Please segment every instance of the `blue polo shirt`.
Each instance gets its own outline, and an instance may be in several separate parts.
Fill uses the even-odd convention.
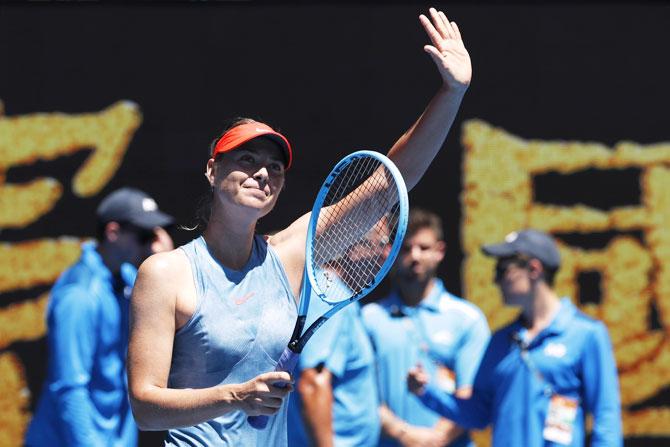
[[[364,307],[363,314],[365,325],[374,347],[378,376],[380,399],[396,416],[415,426],[432,427],[440,417],[437,413],[424,406],[419,399],[407,390],[406,377],[409,370],[420,363],[446,393],[462,387],[472,385],[479,362],[489,340],[490,333],[485,317],[476,306],[447,292],[441,280],[436,279],[429,295],[416,306],[406,306],[398,294],[394,292],[387,298]],[[465,434],[452,444],[458,446],[470,445],[469,437]],[[394,446],[399,445],[393,440],[382,436],[380,446]],[[444,377],[445,367],[453,373],[452,380]]]
[[[136,275],[136,269],[128,263],[122,266],[120,278],[115,278],[105,265],[92,242],[82,245],[82,253],[78,262],[63,273],[52,289],[47,311],[49,361],[47,378],[26,436],[26,446],[94,446],[127,447],[137,445],[137,429],[130,409],[125,368],[128,339],[128,316],[130,292]]]
[[[564,298],[558,313],[551,324],[527,344],[526,331],[519,320],[496,332],[493,336],[484,356],[474,384],[473,397],[468,400],[460,400],[441,392],[430,383],[421,399],[430,408],[466,427],[481,428],[493,424],[493,446],[515,446],[540,447],[565,445],[584,446],[584,421],[586,414],[591,413],[594,419],[591,446],[622,446],[622,434],[619,391],[616,367],[610,340],[604,324],[581,313],[568,299]],[[564,444],[544,440],[543,432],[552,394],[567,397],[577,403],[576,417],[572,425],[572,442]]]
[[[334,445],[338,447],[355,446],[377,446],[380,428],[375,376],[373,351],[362,322],[360,304],[352,303],[337,313],[321,326],[305,346],[299,360],[298,368],[294,377],[298,378],[303,369],[313,368],[323,365],[332,375],[333,406],[332,411]],[[290,394],[288,417],[288,444],[293,447],[310,445],[301,415],[302,402],[298,391]],[[329,306],[317,297],[312,297],[307,317],[306,327],[319,316],[328,310]]]

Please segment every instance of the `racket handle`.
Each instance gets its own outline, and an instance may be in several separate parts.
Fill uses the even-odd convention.
[[[300,355],[295,353],[288,348],[286,348],[282,354],[276,366],[274,371],[282,371],[292,373],[296,365]],[[257,416],[249,416],[247,419],[248,423],[254,428],[258,430],[264,429],[269,421],[269,417],[265,415],[261,415]],[[272,385],[283,388],[287,386],[285,382],[278,382]]]

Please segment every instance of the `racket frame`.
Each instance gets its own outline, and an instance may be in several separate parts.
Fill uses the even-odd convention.
[[[353,153],[340,160],[325,179],[314,203],[308,228],[306,242],[304,274],[299,306],[299,315],[288,346],[294,353],[299,354],[315,331],[331,317],[346,306],[365,297],[382,281],[392,266],[401,248],[406,230],[408,218],[409,201],[406,186],[401,173],[392,161],[384,155],[374,151],[362,150]],[[302,333],[306,319],[312,292],[316,292],[320,299],[324,299],[326,295],[320,290],[311,265],[311,261],[313,254],[312,241],[316,234],[320,211],[334,180],[347,165],[362,157],[371,157],[381,162],[391,175],[398,186],[398,206],[400,210],[396,227],[396,234],[390,251],[381,269],[375,276],[375,280],[367,285],[358,293],[333,305],[330,309],[312,323],[309,328]]]

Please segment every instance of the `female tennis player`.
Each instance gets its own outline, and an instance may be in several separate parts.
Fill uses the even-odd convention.
[[[257,221],[272,210],[283,187],[285,171],[291,166],[293,151],[287,139],[267,125],[250,120],[241,120],[214,142],[205,172],[213,192],[211,212],[202,236],[176,250],[152,256],[141,266],[132,299],[128,371],[131,403],[139,428],[146,430],[168,430],[166,446],[212,445],[286,445],[286,396],[292,390],[290,374],[283,372],[271,372],[290,337],[296,317],[295,297],[299,296],[305,259],[305,242],[309,215],[302,216],[287,228],[268,238],[254,234]],[[471,64],[457,25],[440,12],[430,8],[429,18],[421,14],[420,21],[432,43],[423,48],[433,59],[444,82],[418,120],[389,150],[388,155],[400,170],[409,190],[417,183],[440,149],[453,122],[471,78]],[[255,430],[247,423],[247,416],[272,415],[265,430]]]

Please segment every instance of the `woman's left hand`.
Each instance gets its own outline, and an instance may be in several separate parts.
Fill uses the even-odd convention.
[[[465,47],[458,27],[455,22],[450,22],[444,13],[431,7],[429,11],[431,19],[422,14],[419,18],[433,45],[425,45],[424,49],[431,57],[435,63],[446,86],[452,91],[464,93],[470,83],[472,75],[472,68],[469,54]]]

